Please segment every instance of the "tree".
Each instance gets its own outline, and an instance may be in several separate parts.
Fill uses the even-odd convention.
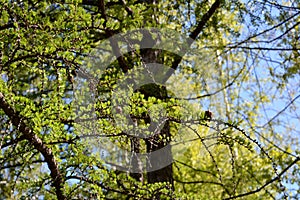
[[[253,199],[297,198],[299,191],[299,131],[293,123],[299,121],[298,111],[299,61],[299,45],[297,32],[299,28],[299,2],[241,1],[161,1],[97,1],[83,0],[58,3],[43,1],[1,1],[0,7],[1,13],[0,27],[1,35],[1,78],[0,87],[1,137],[0,178],[1,198],[90,199],[234,199],[242,197]],[[269,110],[276,105],[282,107]]]

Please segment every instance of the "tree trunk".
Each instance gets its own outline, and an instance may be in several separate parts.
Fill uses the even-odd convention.
[[[170,129],[170,125],[167,119],[161,129],[158,133],[153,133],[153,129],[158,127],[151,127],[148,129],[152,129],[152,135],[151,137],[145,139],[146,147],[147,152],[149,156],[147,162],[147,179],[148,183],[152,183],[165,182],[171,185],[169,188],[172,192],[174,188],[173,183],[172,157],[171,146],[167,144],[169,144],[171,139]],[[167,99],[167,91],[166,87],[159,85],[155,83],[151,83],[139,91],[144,95],[146,99],[150,97],[155,97],[164,101]],[[160,58],[161,50],[153,49],[141,49],[141,56],[145,64],[152,63],[163,64]],[[145,30],[144,35],[142,42],[143,44],[147,43],[147,46],[154,46],[158,41],[154,40],[149,32]],[[159,74],[155,74],[155,70],[151,70],[154,77],[162,76]],[[160,199],[160,194],[159,192],[155,195],[155,199]],[[164,163],[168,163],[166,167]],[[151,120],[149,118],[149,123]]]

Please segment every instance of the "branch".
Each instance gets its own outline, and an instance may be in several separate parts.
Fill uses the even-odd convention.
[[[66,197],[63,193],[63,181],[61,173],[59,169],[58,164],[55,158],[51,149],[47,147],[39,137],[33,133],[32,129],[25,124],[25,123],[15,110],[9,105],[5,99],[4,95],[0,92],[0,107],[10,119],[11,120],[13,125],[22,133],[25,139],[29,141],[29,143],[33,145],[44,157],[50,171],[51,171],[50,175],[52,179],[56,192],[56,195],[59,200],[64,200],[67,198]]]
[[[253,39],[259,37],[257,36],[261,36],[266,33],[274,30],[277,28],[278,28],[294,18],[300,14],[300,11],[299,13],[295,13],[297,14],[291,16],[277,24],[273,26],[272,27],[250,36],[244,40],[237,43],[229,47],[232,48],[237,48],[241,45],[250,41]]]
[[[96,181],[82,176],[72,175],[69,176],[67,176],[66,179],[69,180],[73,179],[85,182],[91,184],[97,185],[99,187],[104,189],[105,190],[110,191],[121,194],[126,195],[130,197],[139,197],[134,194],[131,194],[127,191],[123,191],[117,190],[108,186],[107,186],[100,181]]]
[[[223,187],[225,186],[221,183],[216,182],[212,181],[200,181],[202,180],[196,181],[184,181],[177,179],[174,180],[177,182],[183,184],[211,184],[218,185]]]
[[[245,67],[243,67],[233,79],[232,81],[223,87],[219,89],[216,90],[216,91],[202,95],[190,98],[176,98],[174,99],[183,100],[195,100],[200,99],[205,97],[209,97],[215,95],[232,86],[236,81],[243,71],[244,71]]]
[[[207,12],[207,13],[204,14],[201,19],[198,23],[196,28],[195,29],[189,36],[191,38],[194,40],[195,40],[202,31],[204,27],[212,16],[220,6],[221,4],[221,0],[216,0],[211,7]],[[192,43],[188,44],[191,45],[191,44]]]
[[[258,128],[263,128],[267,126],[269,124],[274,120],[287,109],[299,98],[300,98],[300,95],[298,95],[290,101],[287,105],[274,116],[267,122],[262,126],[258,126]]]
[[[28,163],[16,163],[16,164],[1,166],[0,169],[1,170],[9,168],[14,168],[23,166]],[[29,163],[31,164],[42,163],[45,161],[43,160],[35,160],[31,162]]]
[[[109,38],[110,43],[112,48],[113,53],[116,57],[120,65],[123,72],[126,73],[128,70],[129,69],[119,47],[117,39],[113,37],[116,32],[114,30],[108,29],[104,29],[106,37]],[[97,6],[104,20],[104,27],[105,27],[108,21],[108,18],[106,14],[106,6],[104,0],[95,1],[87,0],[83,0],[82,4],[84,5]]]
[[[23,135],[19,137],[20,138],[13,139],[6,143],[2,145],[0,145],[0,149],[5,148],[9,146],[17,144],[19,142],[24,140],[25,139]]]
[[[188,164],[175,159],[174,160],[174,161],[187,167],[193,170],[194,171],[199,172],[206,173],[215,177],[217,176],[210,171],[203,170],[194,168],[194,167]]]
[[[255,190],[245,193],[235,196],[224,199],[227,200],[234,199],[246,196],[256,193],[260,191],[269,185],[277,180],[279,180],[282,175],[289,169],[299,161],[300,161],[300,157],[297,157],[294,161],[279,174],[275,177],[269,181],[264,184],[264,185],[259,188],[258,188]]]
[[[242,46],[224,46],[224,48],[231,49],[239,49],[254,50],[270,51],[296,51],[300,50],[300,48],[292,47],[291,48],[285,47],[281,48],[273,47],[275,48],[271,47],[258,47],[260,46],[256,47]]]
[[[192,39],[188,40],[187,41],[187,46],[186,50],[183,50],[184,55],[185,54],[192,44],[193,42],[198,36],[202,31],[204,27],[212,16],[220,6],[222,0],[216,0],[212,5],[208,11],[204,14],[199,22],[198,22],[196,27],[195,30],[191,32],[189,36]],[[179,64],[182,60],[183,56],[178,56],[178,55],[174,57],[174,60],[171,67],[166,74],[166,75],[163,81],[166,82],[173,73],[177,68]]]

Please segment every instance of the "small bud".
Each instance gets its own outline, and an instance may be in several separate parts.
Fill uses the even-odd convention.
[[[209,110],[205,111],[205,113],[204,118],[207,119],[211,119],[212,117],[212,112],[211,112]]]

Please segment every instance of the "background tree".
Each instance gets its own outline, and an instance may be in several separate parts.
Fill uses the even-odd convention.
[[[0,3],[1,58],[0,105],[1,118],[0,197],[4,199],[36,198],[53,199],[173,199],[177,198],[194,199],[233,199],[241,197],[256,199],[299,198],[299,130],[297,126],[299,105],[299,37],[299,2],[244,1],[161,1],[66,1],[62,2],[42,1],[4,1]],[[160,133],[144,139],[134,136],[126,128],[118,126],[115,116],[122,115],[115,106],[114,97],[117,85],[136,67],[144,68],[146,63],[159,63],[176,70],[168,77],[169,88],[163,87],[164,83],[145,85],[133,91],[128,105],[121,108],[123,112],[128,112],[137,126],[147,129],[155,118],[151,112],[151,105],[161,105],[167,112],[166,122]],[[170,52],[156,49],[155,45],[168,38],[150,29],[138,33],[135,40],[118,42],[112,37],[127,31],[145,27],[168,28],[193,39],[186,42],[182,40],[172,41],[175,47],[190,49],[180,56]],[[97,138],[106,139],[117,147],[131,152],[130,166],[140,170],[133,173],[105,160],[113,159],[126,160],[126,155],[104,155],[91,149],[92,144],[82,132],[95,134],[93,139],[97,145]],[[148,172],[141,168],[138,153],[153,152],[167,146],[166,157],[175,161],[157,171]],[[91,58],[106,49],[96,49],[104,41],[108,41],[107,49],[115,59],[103,71],[96,71],[86,58]],[[102,64],[106,57],[93,58],[93,64]],[[149,167],[158,163],[157,159],[149,157]],[[211,119],[204,114],[209,109],[213,114]],[[86,105],[86,99],[94,99],[93,104]],[[121,54],[123,47],[128,48],[128,53]],[[93,95],[86,98],[82,93]],[[160,69],[152,68],[158,74]],[[142,48],[147,43],[148,49]]]

